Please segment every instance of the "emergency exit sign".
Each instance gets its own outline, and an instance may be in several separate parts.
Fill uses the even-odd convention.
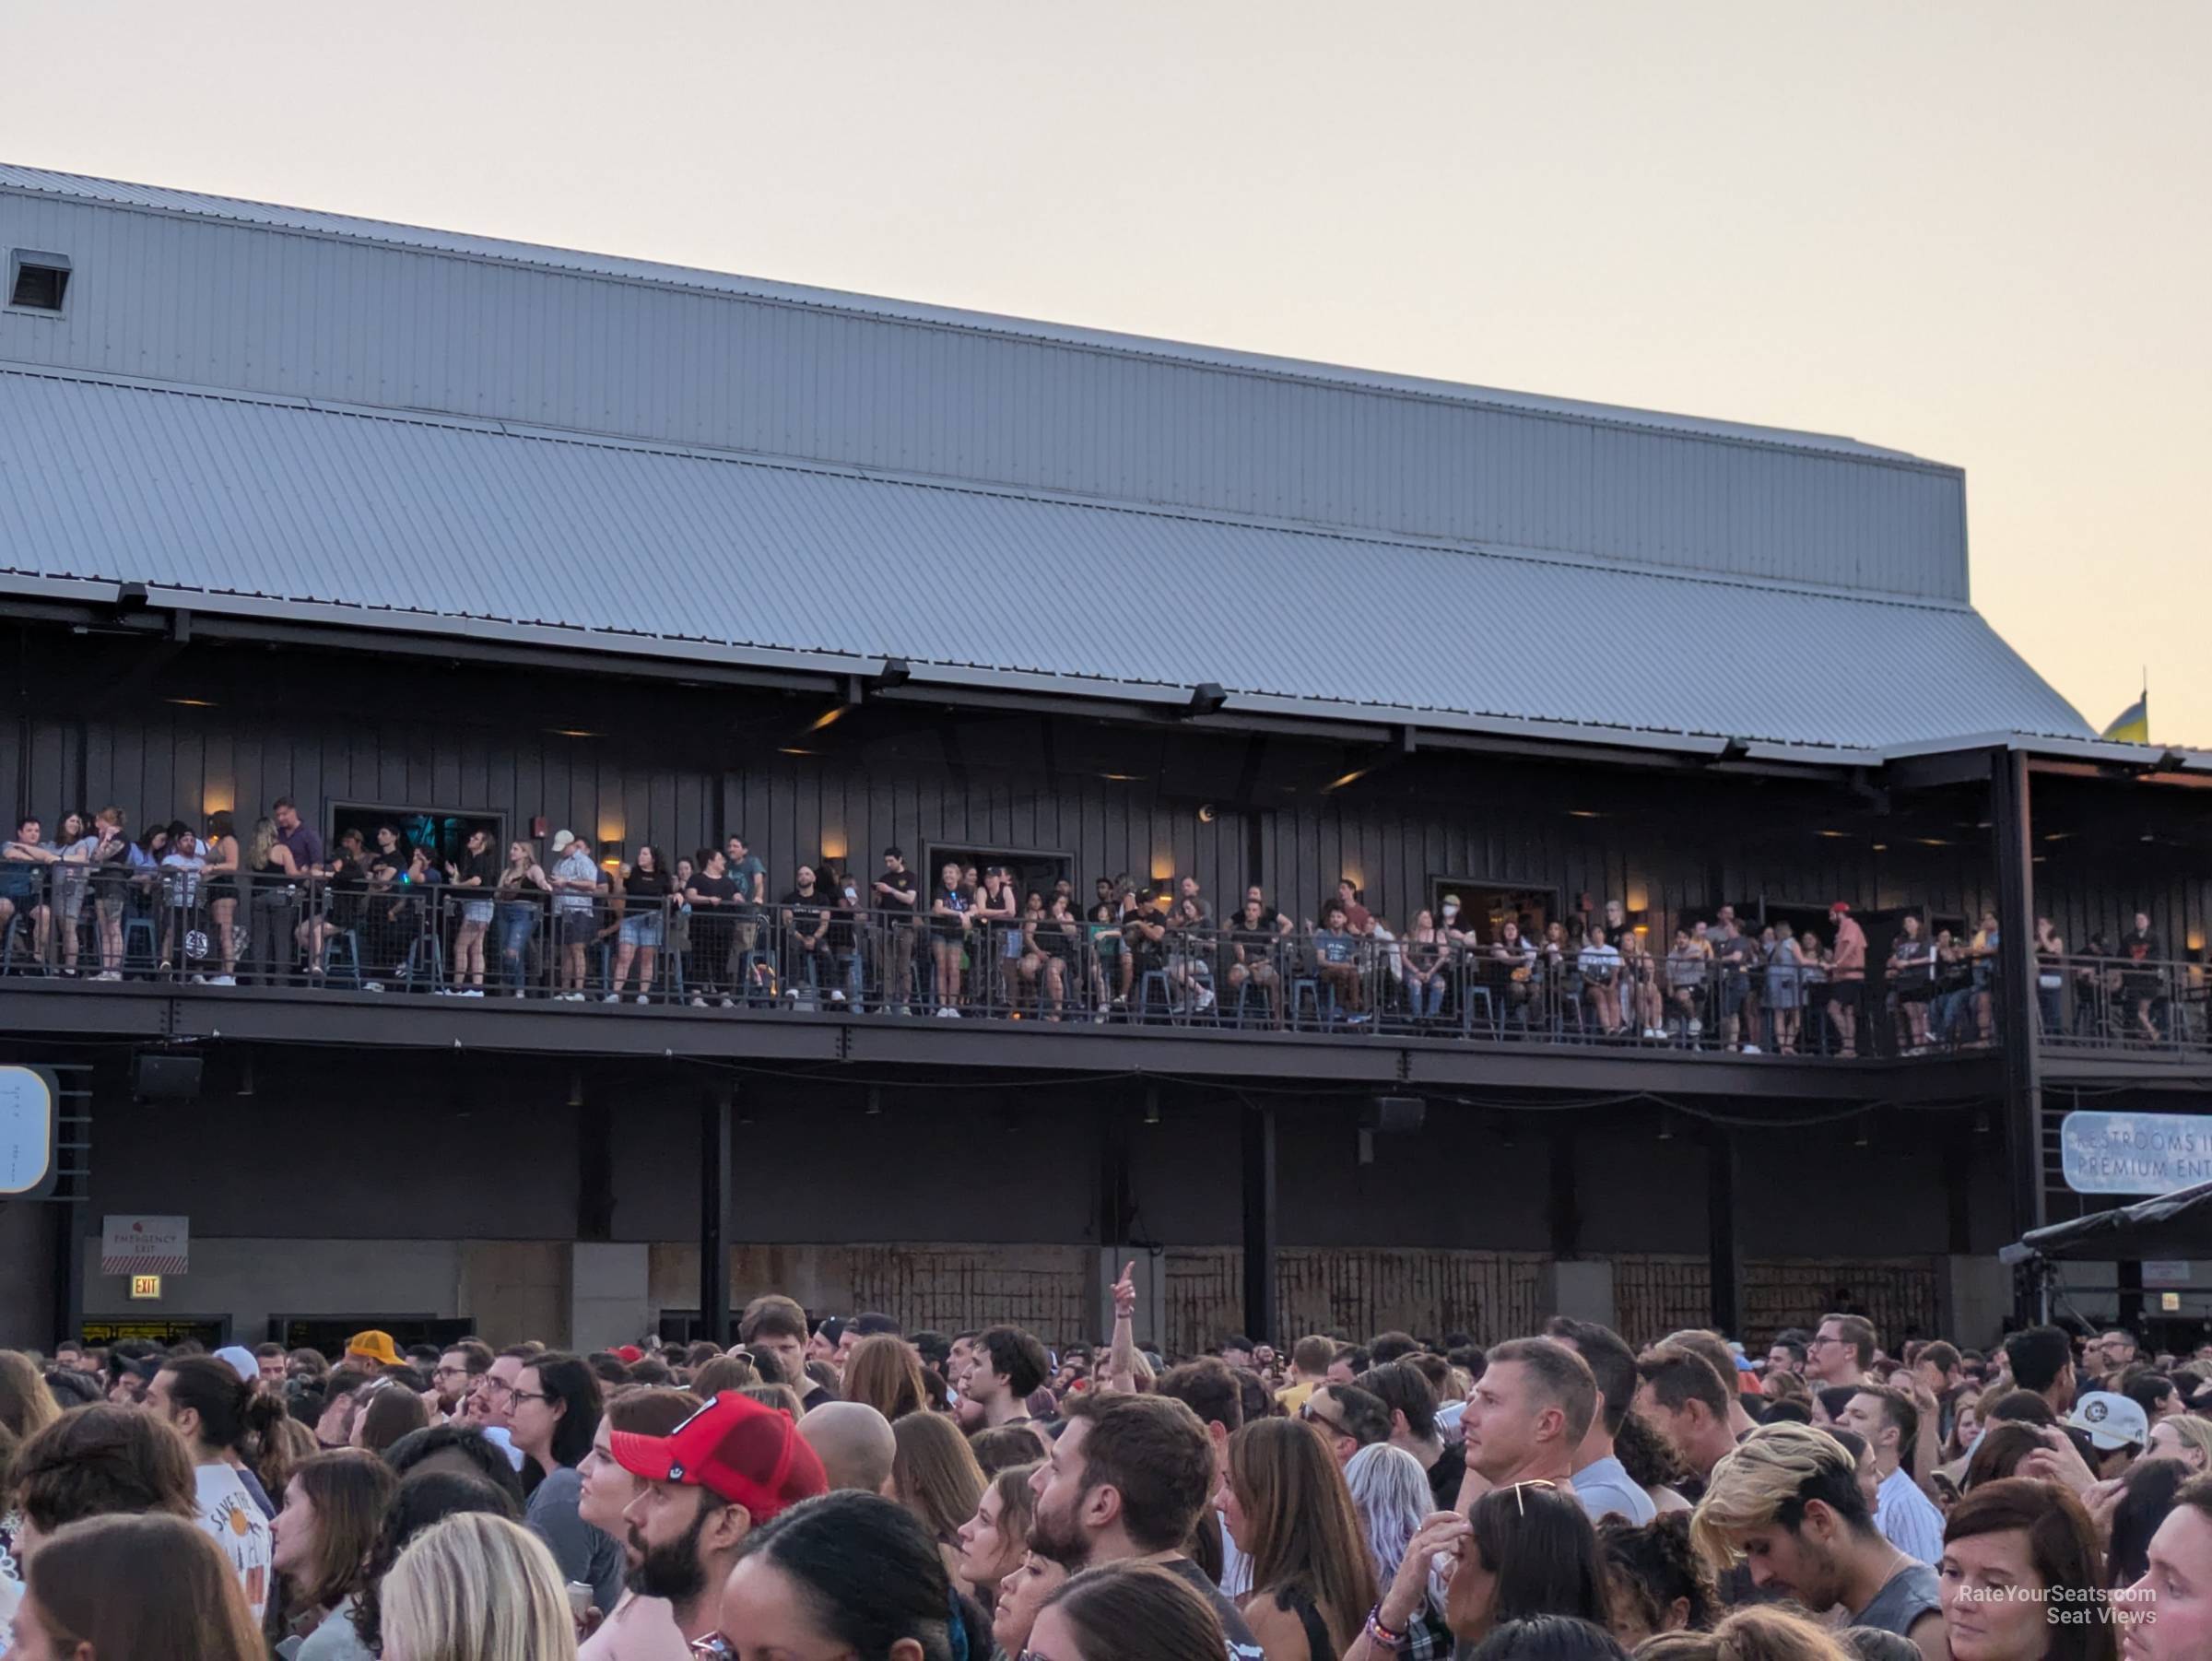
[[[162,1295],[163,1286],[162,1276],[159,1274],[137,1274],[130,1277],[129,1299],[140,1301],[158,1301]]]

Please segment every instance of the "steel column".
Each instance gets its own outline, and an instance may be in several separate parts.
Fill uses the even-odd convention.
[[[1997,886],[1997,910],[2002,943],[1993,996],[2002,1056],[2002,1114],[2012,1203],[2011,1231],[2014,1238],[2042,1224],[2045,1213],[2041,1163],[2041,1096],[2037,1034],[2032,881],[2033,849],[2029,774],[2026,755],[2000,748],[1993,753],[1991,766],[1991,819]],[[2030,1319],[2033,1311],[2022,1306],[2020,1316]]]
[[[1712,1325],[1724,1336],[1742,1338],[1742,1258],[1736,1201],[1738,1153],[1734,1132],[1724,1125],[1712,1125],[1707,1139],[1708,1176],[1709,1270]]]
[[[724,1349],[731,1341],[729,1254],[733,1231],[730,1180],[735,1115],[734,1089],[726,1084],[714,1087],[702,1101],[700,1177],[700,1336]]]
[[[1278,1235],[1277,1181],[1277,1115],[1272,1107],[1248,1107],[1242,1124],[1243,1204],[1242,1213],[1244,1332],[1251,1339],[1280,1346],[1276,1303],[1275,1269]]]

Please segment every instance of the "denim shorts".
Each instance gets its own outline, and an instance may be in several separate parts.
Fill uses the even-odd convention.
[[[464,903],[462,911],[462,919],[465,924],[474,925],[486,925],[493,920],[494,901],[470,901]]]
[[[619,938],[623,945],[632,947],[660,947],[663,937],[663,917],[656,912],[649,913],[625,916],[620,925]]]

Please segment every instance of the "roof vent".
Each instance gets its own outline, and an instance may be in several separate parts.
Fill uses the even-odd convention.
[[[64,255],[15,249],[10,256],[9,308],[56,313],[62,312],[72,272],[69,260]]]

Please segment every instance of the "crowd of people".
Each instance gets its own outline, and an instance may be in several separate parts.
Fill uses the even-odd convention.
[[[1283,1353],[1238,1335],[1175,1364],[1135,1342],[1135,1288],[1124,1273],[1109,1339],[1054,1350],[1018,1325],[909,1334],[886,1313],[816,1316],[775,1293],[746,1306],[735,1344],[644,1344],[583,1355],[465,1338],[401,1350],[386,1332],[359,1333],[335,1363],[316,1349],[60,1345],[51,1359],[0,1352],[0,1645],[10,1661],[359,1661],[896,1657],[900,1661],[1365,1661],[1459,1655],[1481,1661],[2200,1661],[2212,1648],[2212,1354],[2144,1356],[2130,1333],[2024,1328],[1988,1351],[1916,1340],[1889,1355],[1865,1316],[1837,1312],[1750,1353],[1711,1330],[1664,1334],[1638,1349],[1604,1324],[1568,1317],[1484,1350],[1461,1337],[1306,1335]]]
[[[244,834],[228,811],[131,835],[122,809],[21,820],[0,850],[0,971],[111,980],[167,975],[223,987],[249,980],[470,997],[522,997],[1017,1019],[1224,1022],[1242,1027],[1406,1031],[1853,1056],[1985,1047],[1995,1039],[2001,933],[1994,913],[1956,931],[1909,914],[1875,956],[1849,902],[1836,901],[1819,925],[1739,922],[1731,905],[1654,930],[1616,901],[1566,915],[1475,915],[1450,891],[1394,925],[1348,877],[1312,907],[1282,911],[1254,884],[1221,914],[1192,876],[1153,884],[1100,877],[1087,901],[1066,878],[1026,889],[1008,866],[952,860],[919,872],[892,846],[871,873],[831,860],[796,866],[783,885],[741,835],[675,858],[651,843],[600,861],[572,830],[495,847],[493,831],[473,828],[449,854],[389,820],[343,830],[333,848],[282,798]],[[2122,936],[2071,951],[2047,918],[2036,922],[2037,1005],[2046,1037],[2120,1043],[2190,1042],[2203,1026],[2204,975],[2169,961],[2147,914]]]

